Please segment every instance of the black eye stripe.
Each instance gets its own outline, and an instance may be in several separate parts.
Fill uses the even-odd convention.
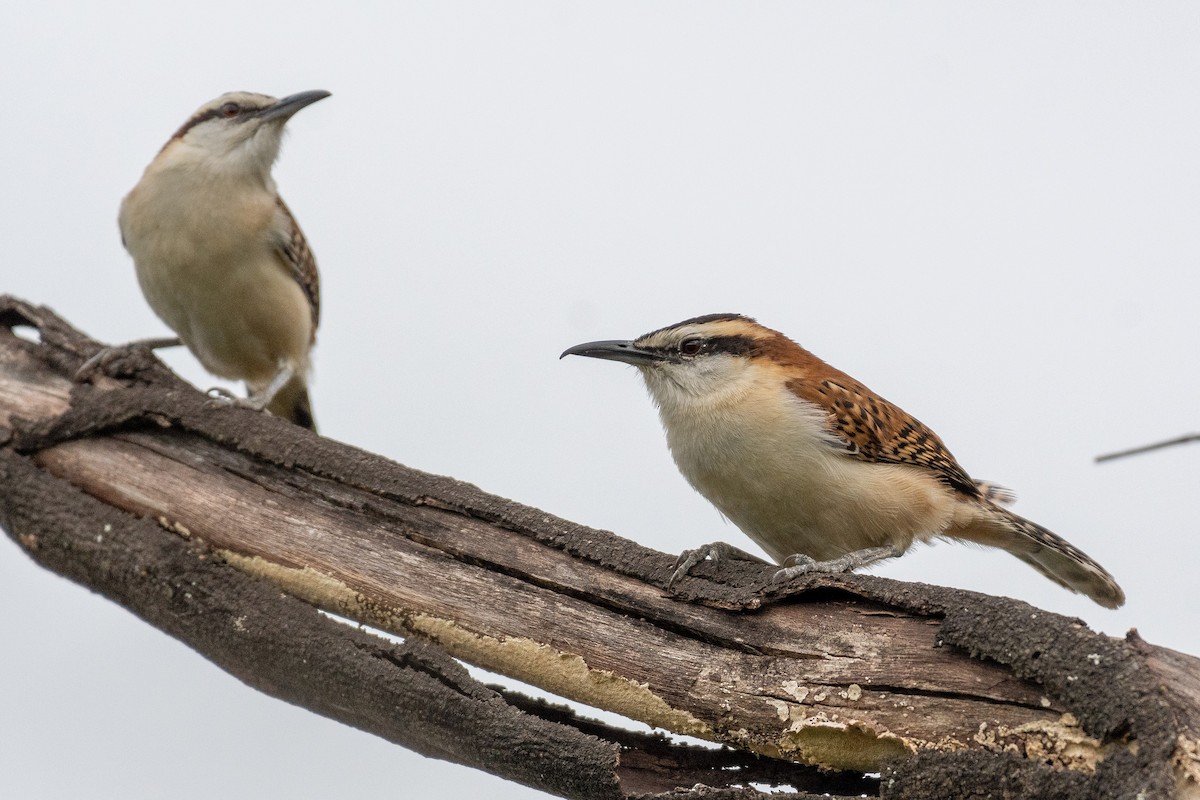
[[[693,335],[682,340],[677,345],[661,347],[650,347],[646,349],[668,355],[690,357],[722,353],[733,355],[743,355],[753,352],[760,344],[752,337],[739,335],[719,336],[706,337],[697,335]]]
[[[723,353],[733,355],[743,355],[752,351],[756,345],[755,340],[750,337],[737,335],[719,336],[703,338],[691,337],[683,341],[680,346],[680,352],[686,355],[714,354]]]
[[[736,335],[714,337],[709,340],[708,347],[712,352],[718,352],[736,355],[744,355],[753,351],[757,346],[756,340],[748,336]]]

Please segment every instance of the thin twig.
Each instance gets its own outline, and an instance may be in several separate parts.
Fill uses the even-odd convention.
[[[1169,440],[1097,456],[1094,460],[1098,463],[1119,458],[1143,453],[1159,449],[1200,440],[1200,433],[1195,433],[1182,436]]]

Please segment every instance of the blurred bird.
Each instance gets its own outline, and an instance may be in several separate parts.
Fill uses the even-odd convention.
[[[930,429],[856,380],[823,362],[782,334],[737,314],[717,314],[685,320],[630,341],[599,341],[577,345],[562,353],[625,362],[638,368],[659,411],[673,459],[689,483],[784,567],[775,575],[780,581],[808,572],[844,572],[904,553],[915,542],[941,536],[1005,549],[1053,581],[1110,609],[1124,604],[1124,593],[1105,569],[1062,538],[998,505],[1014,498],[1005,489],[973,480]],[[671,583],[707,557],[749,557],[729,544],[716,543],[682,554]]]
[[[199,108],[168,141],[121,204],[119,222],[123,243],[133,257],[140,287],[150,306],[212,374],[246,382],[249,398],[241,402],[316,430],[306,380],[319,317],[319,280],[315,259],[299,226],[278,193],[271,171],[279,152],[285,124],[296,112],[330,95],[327,91],[307,91],[280,99],[241,91],[225,94]]]

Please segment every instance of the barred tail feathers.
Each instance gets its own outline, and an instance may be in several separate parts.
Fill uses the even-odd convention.
[[[981,513],[968,528],[952,530],[950,536],[1004,549],[1031,566],[1046,577],[1071,591],[1083,594],[1102,606],[1114,609],[1124,604],[1126,596],[1113,577],[1093,559],[1058,535],[986,499]]]

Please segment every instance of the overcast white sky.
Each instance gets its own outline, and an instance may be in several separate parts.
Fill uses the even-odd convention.
[[[324,434],[672,552],[717,538],[749,546],[674,470],[653,409],[633,368],[557,355],[581,340],[629,337],[698,313],[732,311],[756,315],[934,427],[971,474],[1015,489],[1019,512],[1055,530],[1108,566],[1128,592],[1128,606],[1112,613],[1059,589],[1007,554],[939,543],[877,568],[878,574],[1016,596],[1116,635],[1136,626],[1149,641],[1200,654],[1193,610],[1200,545],[1200,447],[1094,466],[1094,454],[1200,429],[1195,351],[1200,230],[1200,7],[1193,3],[961,3],[449,2],[350,4],[290,2],[27,4],[0,26],[0,67],[7,93],[0,134],[0,289],[53,307],[99,339],[116,342],[167,332],[144,303],[115,226],[117,204],[167,137],[198,105],[227,90],[334,92],[295,118],[275,177],[318,255],[323,293],[313,401]],[[0,539],[0,783],[12,798],[95,798],[536,796],[534,791],[414,754],[254,692],[119,608],[33,565],[5,536]],[[184,352],[169,361],[197,384],[213,383]]]

